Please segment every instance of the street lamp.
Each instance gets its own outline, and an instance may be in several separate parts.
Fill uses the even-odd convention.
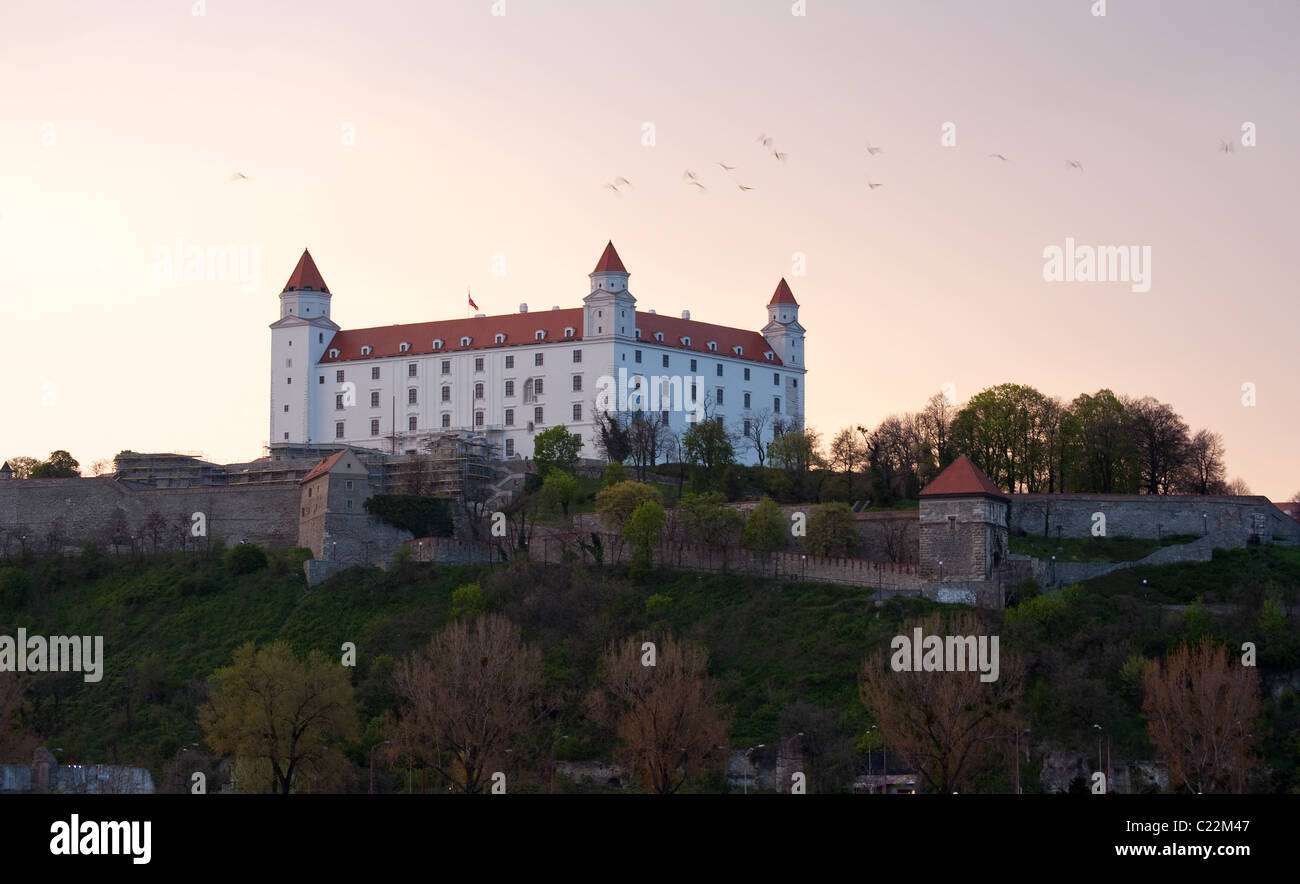
[[[369,794],[374,794],[374,782],[373,759],[373,755],[374,751],[377,746],[391,743],[391,740],[384,740],[372,745],[369,751],[369,755],[370,759],[369,764],[370,771]]]
[[[757,748],[763,748],[766,744],[758,744],[757,746],[748,748],[746,751],[746,758],[748,767],[752,769],[753,765],[750,755]],[[744,784],[744,789],[743,794],[747,795],[747,791],[749,776],[749,769],[747,769]]]
[[[943,579],[943,561],[939,559],[938,563],[939,567],[939,580],[942,581]]]

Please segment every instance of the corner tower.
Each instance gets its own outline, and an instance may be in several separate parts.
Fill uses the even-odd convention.
[[[316,371],[317,365],[339,328],[329,317],[331,294],[306,248],[280,296],[280,318],[272,325],[270,419],[270,445],[321,441],[321,432],[317,424],[326,393],[336,391],[320,382],[324,375]]]
[[[762,335],[785,365],[792,368],[805,369],[804,358],[804,340],[805,330],[798,322],[799,306],[786,280],[782,278],[767,305],[768,322],[762,330]]]

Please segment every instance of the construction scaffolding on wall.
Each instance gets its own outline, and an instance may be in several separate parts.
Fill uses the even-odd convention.
[[[462,430],[449,430],[428,435],[419,454],[394,456],[386,463],[384,489],[386,493],[442,497],[464,501],[467,491],[471,497],[496,478],[492,462],[495,458],[495,447],[485,436]]]

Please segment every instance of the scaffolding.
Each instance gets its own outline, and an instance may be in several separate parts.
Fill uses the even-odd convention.
[[[389,493],[440,497],[463,501],[468,493],[471,498],[495,479],[495,471],[492,465],[497,447],[483,435],[460,430],[429,433],[419,453],[391,457],[386,465],[384,490]]]

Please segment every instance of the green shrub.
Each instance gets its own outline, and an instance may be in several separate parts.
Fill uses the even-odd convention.
[[[264,550],[255,544],[240,543],[225,553],[223,560],[224,566],[228,573],[236,576],[253,573],[266,568],[268,564],[268,559]]]
[[[475,582],[457,587],[452,594],[452,604],[449,617],[456,619],[462,616],[476,616],[485,612],[487,608],[486,598],[484,592],[479,583]]]

